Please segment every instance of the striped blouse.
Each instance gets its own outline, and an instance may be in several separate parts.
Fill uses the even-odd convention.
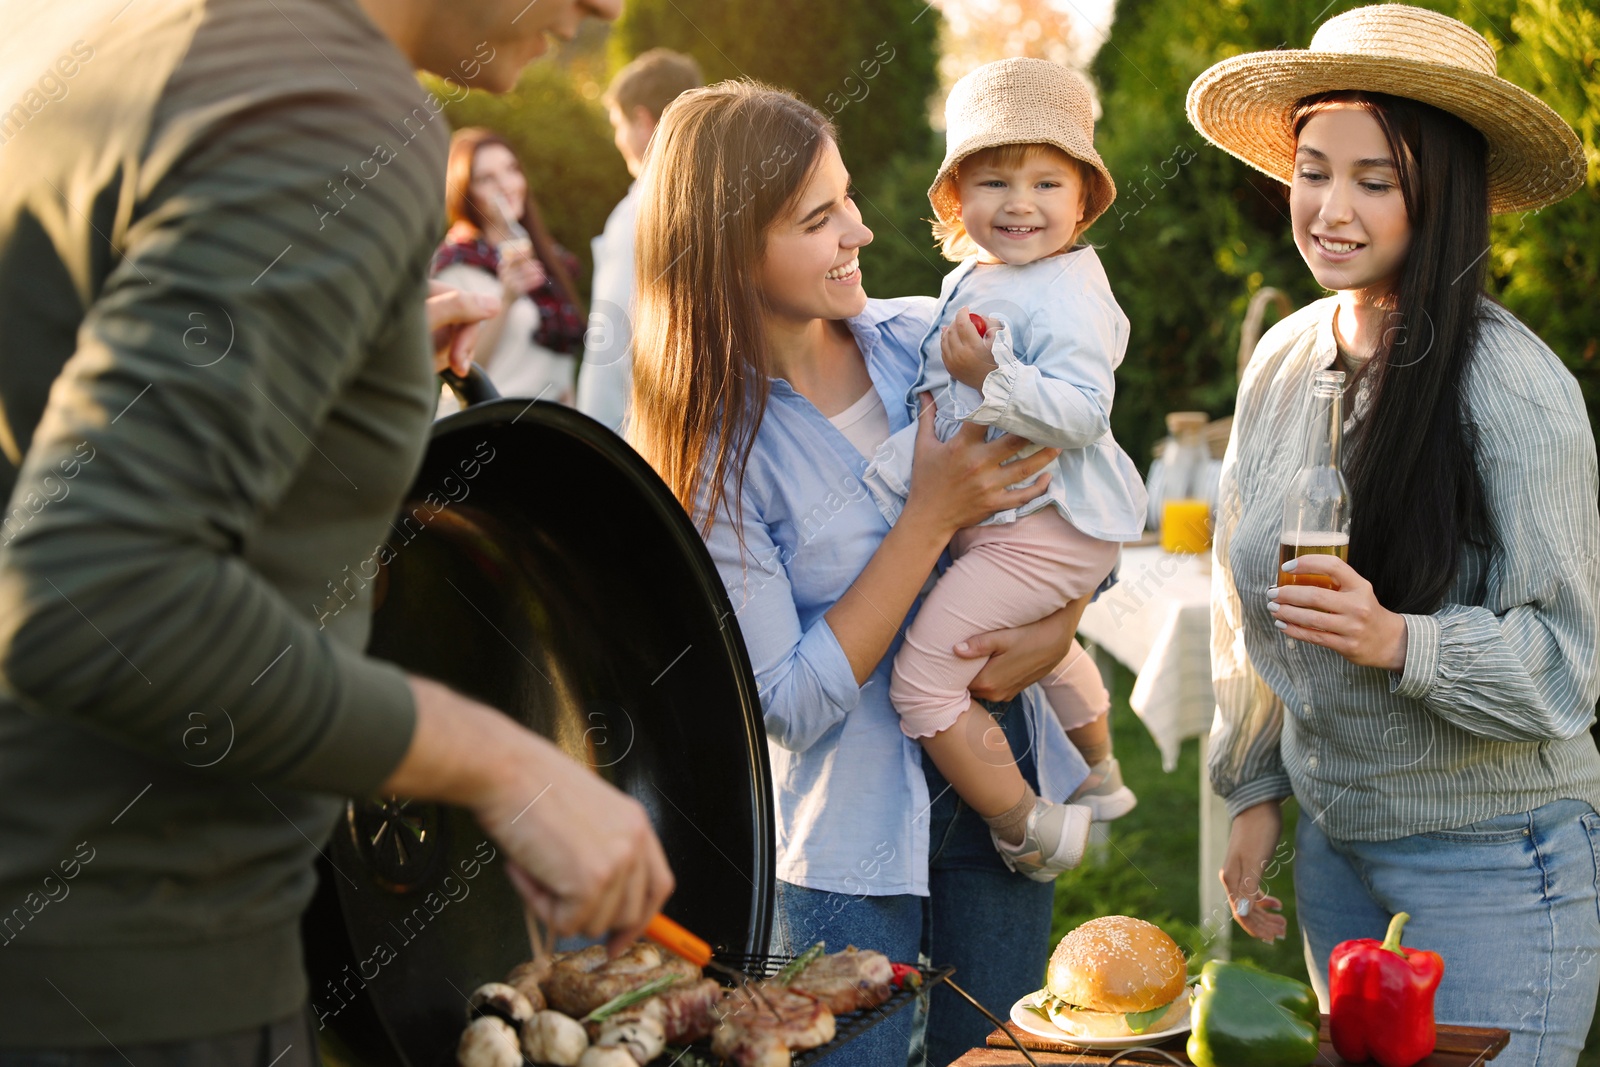
[[[1600,544],[1595,443],[1577,383],[1544,343],[1505,309],[1485,300],[1480,345],[1466,386],[1490,536],[1464,544],[1461,567],[1444,604],[1431,615],[1406,615],[1407,657],[1402,673],[1354,665],[1331,650],[1287,639],[1272,625],[1266,589],[1276,583],[1282,501],[1299,464],[1312,374],[1335,360],[1334,299],[1328,297],[1281,321],[1260,341],[1242,383],[1219,493],[1212,603],[1212,667],[1218,705],[1211,734],[1210,777],[1232,813],[1293,794],[1330,837],[1349,840],[1382,840],[1453,827],[1569,797],[1600,807],[1600,756],[1588,732],[1600,686]]]

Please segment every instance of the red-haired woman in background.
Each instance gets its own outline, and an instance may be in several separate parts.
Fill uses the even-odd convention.
[[[447,170],[446,210],[451,226],[434,259],[434,278],[465,291],[499,296],[503,310],[480,325],[474,357],[502,394],[572,403],[577,352],[580,348],[587,318],[572,280],[579,265],[572,254],[553,240],[546,229],[521,165],[509,144],[501,136],[479,126],[457,130],[451,140]]]

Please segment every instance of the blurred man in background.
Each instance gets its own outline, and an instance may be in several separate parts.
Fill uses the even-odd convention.
[[[634,240],[639,188],[636,180],[609,216],[601,235],[592,242],[594,273],[585,353],[578,380],[577,405],[581,411],[619,433],[623,433],[632,378],[631,311],[634,286]],[[634,179],[641,173],[646,151],[664,110],[680,93],[704,84],[700,66],[691,56],[658,47],[642,53],[618,72],[603,97],[615,135],[615,143]]]

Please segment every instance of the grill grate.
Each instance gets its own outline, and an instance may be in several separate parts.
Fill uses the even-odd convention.
[[[792,1054],[792,1067],[801,1067],[819,1061],[850,1041],[862,1035],[914,1002],[918,997],[955,972],[953,968],[935,968],[918,966],[923,983],[919,989],[900,988],[883,1004],[873,1009],[836,1015],[836,1036],[824,1045]],[[786,955],[771,955],[759,956],[719,953],[716,961],[744,971],[753,978],[771,978],[795,957]],[[707,1043],[705,1048],[695,1047],[707,1062],[714,1062]],[[670,1057],[662,1057],[664,1064]]]

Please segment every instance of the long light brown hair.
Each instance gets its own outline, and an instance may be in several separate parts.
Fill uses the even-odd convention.
[[[447,159],[445,207],[450,225],[465,224],[481,234],[487,232],[489,214],[471,195],[473,170],[478,150],[488,145],[502,145],[521,163],[515,149],[504,137],[485,127],[466,127],[453,132]],[[532,184],[528,182],[521,222],[531,238],[534,255],[552,280],[561,298],[583,312],[583,307],[574,282],[544,222],[533,193]]]
[[[719,508],[736,515],[742,495],[744,470],[770,391],[764,328],[764,298],[757,282],[769,228],[797,199],[834,130],[822,113],[787,92],[742,79],[686,92],[668,107],[655,134],[642,182],[636,241],[636,303],[630,440],[661,476],[684,507],[707,532]]]

